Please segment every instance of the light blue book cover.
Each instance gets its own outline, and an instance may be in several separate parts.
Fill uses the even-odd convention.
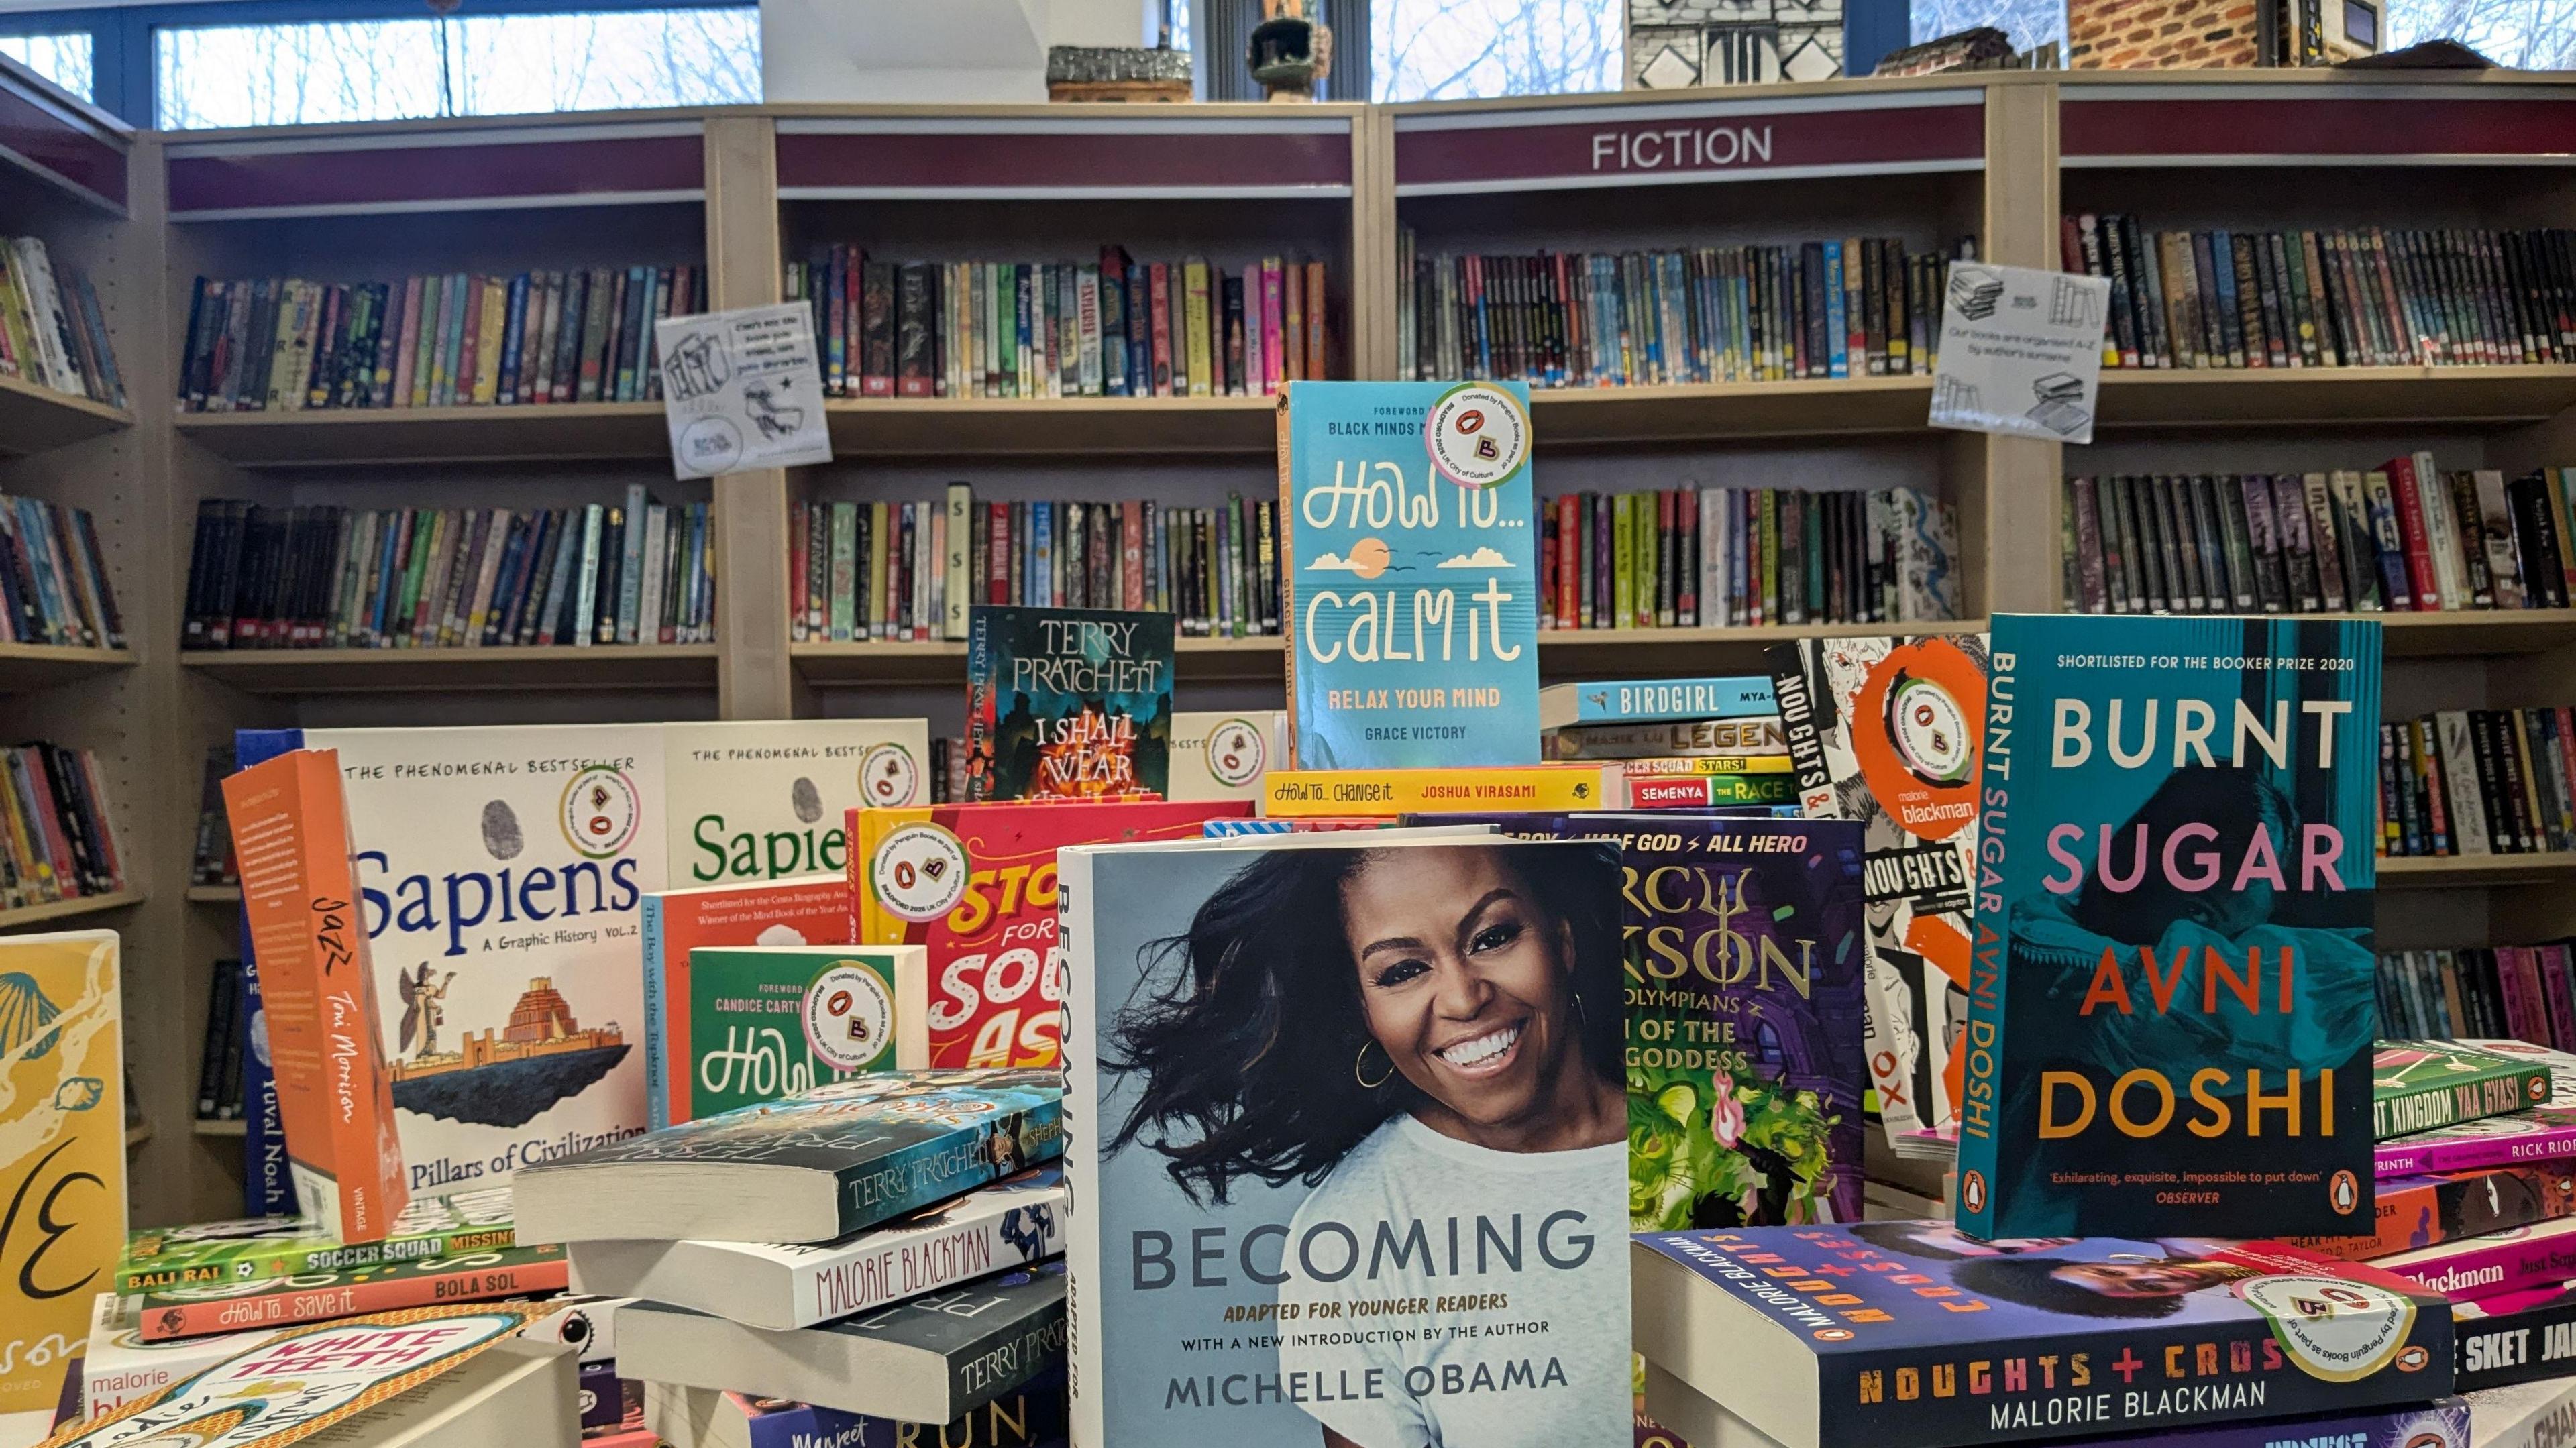
[[[1284,587],[1291,704],[1290,758],[1300,770],[1524,765],[1539,762],[1536,549],[1527,387],[1521,383],[1302,382],[1291,385],[1281,403]]]

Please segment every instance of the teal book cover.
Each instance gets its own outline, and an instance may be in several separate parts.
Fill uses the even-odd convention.
[[[976,801],[1077,801],[1161,796],[1168,785],[1175,637],[1172,613],[979,605],[969,609],[967,737],[969,799]]]
[[[1958,1225],[1978,1237],[2350,1235],[2373,1221],[2372,1057],[2376,1024],[2373,907],[2381,641],[2378,623],[2323,620],[1996,615],[1978,798],[1980,817],[1959,1141]]]
[[[1528,391],[1522,383],[1299,382],[1283,393],[1279,415],[1291,760],[1299,770],[1521,765],[1539,762],[1536,548]]]

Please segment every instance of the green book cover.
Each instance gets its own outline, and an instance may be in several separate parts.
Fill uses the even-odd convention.
[[[2374,1063],[2374,1122],[2376,1139],[2385,1140],[2473,1119],[2529,1109],[2547,1103],[2551,1094],[2551,1073],[2545,1062],[2502,1055],[2446,1040],[2383,1040],[2377,1044]]]
[[[777,945],[697,948],[688,951],[688,1061],[693,1115],[701,1117],[777,1099],[865,1071],[925,1069],[929,1064],[925,946]]]
[[[413,1199],[398,1216],[387,1239],[349,1245],[327,1234],[318,1222],[302,1217],[264,1217],[137,1230],[129,1234],[115,1282],[120,1295],[181,1286],[249,1282],[510,1248],[515,1243],[511,1195],[506,1188]]]

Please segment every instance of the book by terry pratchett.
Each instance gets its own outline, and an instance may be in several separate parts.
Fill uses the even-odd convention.
[[[1959,1158],[1958,1223],[1983,1238],[2176,1233],[2222,1237],[2352,1235],[2373,1223],[2371,1071],[2376,1014],[2372,914],[2380,641],[2374,622],[1997,615],[1979,790],[1980,840]]]
[[[1632,1441],[1626,1239],[1629,1106],[1623,1084],[1618,857],[1609,844],[1450,837],[1380,845],[1300,845],[1293,837],[1075,848],[1061,852],[1067,995],[1068,1259],[1074,1291],[1073,1442],[1086,1448],[1200,1445],[1218,1436],[1232,1448],[1314,1448],[1321,1429],[1361,1448],[1468,1442],[1491,1448],[1603,1448]]]
[[[1299,382],[1282,391],[1279,406],[1283,612],[1290,706],[1290,763],[1306,770],[1515,765],[1539,760],[1534,513],[1528,392],[1524,383]]]
[[[973,801],[1092,800],[1163,794],[1168,784],[1174,654],[1174,616],[1168,613],[978,605],[969,612],[967,735],[969,796]]]

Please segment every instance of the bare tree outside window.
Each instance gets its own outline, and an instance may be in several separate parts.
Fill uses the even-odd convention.
[[[2396,49],[2428,39],[2451,38],[2466,44],[2500,65],[2528,69],[2564,69],[2576,67],[2576,0],[2386,0],[2387,49]]]
[[[1617,90],[1622,85],[1625,41],[1624,0],[1372,0],[1371,67],[1373,99],[1385,102]]]
[[[1910,38],[1915,44],[1984,25],[2004,30],[2017,50],[2027,51],[2043,43],[2056,42],[2063,49],[2067,35],[2066,0],[1910,0]]]
[[[0,35],[0,54],[17,62],[76,97],[86,100],[94,98],[94,41],[88,33],[69,34],[13,36]]]
[[[175,129],[745,103],[761,98],[758,12],[751,6],[715,8],[355,22],[161,28],[157,33],[159,125]]]

